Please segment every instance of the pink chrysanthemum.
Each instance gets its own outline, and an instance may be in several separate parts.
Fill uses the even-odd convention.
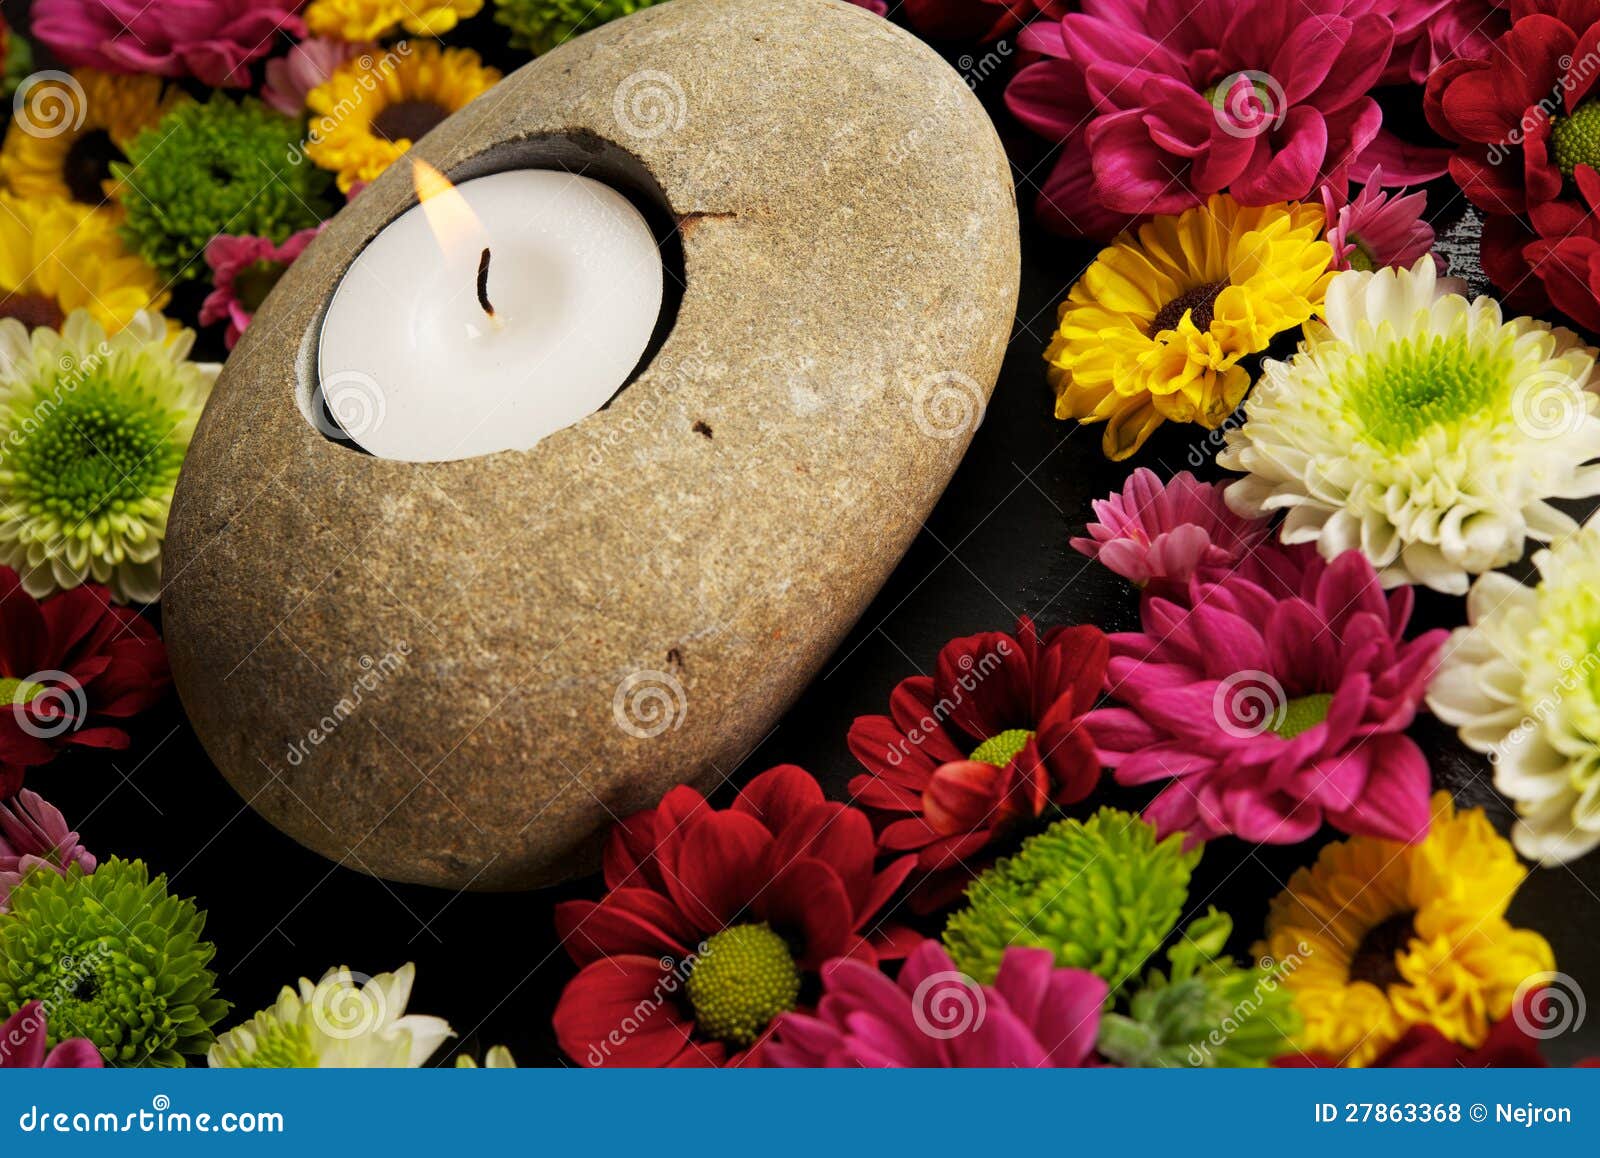
[[[52,1049],[48,1047],[47,1017],[42,1003],[36,1000],[26,1003],[0,1025],[0,1069],[75,1068],[104,1068],[103,1057],[93,1042],[83,1038],[75,1038],[62,1041]]]
[[[49,868],[64,876],[69,865],[76,864],[87,874],[96,869],[97,859],[80,844],[78,833],[70,829],[62,813],[34,792],[24,789],[10,803],[0,802],[0,914],[8,911],[9,892],[29,872],[38,867]]]
[[[1091,504],[1098,521],[1087,525],[1088,537],[1073,538],[1069,545],[1141,587],[1156,579],[1185,584],[1203,567],[1228,567],[1246,555],[1267,533],[1268,521],[1238,516],[1223,500],[1224,484],[1201,484],[1187,471],[1179,473],[1164,485],[1149,468],[1138,468],[1129,478],[1121,491]]]
[[[308,38],[292,47],[288,53],[267,63],[265,67],[265,82],[259,94],[266,104],[287,116],[298,117],[306,111],[306,95],[327,80],[339,66],[374,49],[372,43],[344,41],[326,38]]]
[[[36,0],[32,12],[32,33],[67,64],[120,73],[144,73],[168,77],[191,76],[212,87],[243,87],[251,82],[249,63],[274,51],[278,32],[301,36],[305,28],[296,13],[302,0],[121,0]]]
[[[1407,642],[1402,636],[1414,601],[1409,586],[1386,596],[1371,565],[1359,552],[1350,550],[1331,563],[1307,556],[1297,594],[1281,597],[1241,574],[1191,584],[1192,608],[1147,594],[1141,607],[1142,631],[1110,636],[1109,688],[1121,706],[1097,710],[1086,720],[1103,760],[1125,786],[1171,779],[1145,813],[1163,834],[1182,830],[1201,840],[1231,833],[1251,842],[1285,844],[1308,839],[1326,821],[1345,832],[1407,842],[1424,836],[1430,819],[1430,774],[1423,752],[1404,732],[1416,713],[1447,632],[1435,629]]]
[[[934,1068],[1072,1068],[1093,1064],[1095,1043],[1108,985],[1092,972],[1056,967],[1051,950],[1015,947],[1006,951],[993,986],[982,986],[957,971],[953,961],[937,941],[928,940],[909,955],[895,982],[871,966],[845,958],[831,962],[823,970],[824,993],[815,1015],[784,1014],[762,1057],[765,1065],[808,1068],[893,1067]]]
[[[1421,217],[1426,209],[1426,194],[1421,191],[1398,197],[1384,191],[1382,169],[1376,169],[1354,200],[1347,201],[1343,189],[1325,184],[1320,191],[1327,221],[1326,238],[1334,252],[1334,268],[1369,270],[1385,267],[1408,268],[1432,250],[1436,231]],[[1445,264],[1435,255],[1435,262],[1442,274]]]
[[[203,326],[225,321],[229,324],[225,337],[226,347],[231,350],[279,279],[323,228],[319,226],[295,233],[279,246],[266,237],[217,235],[207,246],[203,254],[213,273],[214,288],[202,304],[199,320]]]
[[[1383,113],[1367,92],[1380,78],[1395,40],[1391,20],[1363,0],[1084,0],[1081,13],[1069,13],[1058,23],[1037,21],[1023,33],[1023,45],[1046,58],[1019,71],[1006,92],[1008,106],[1030,128],[1065,145],[1040,195],[1039,212],[1047,225],[1077,235],[1108,236],[1141,214],[1177,214],[1224,190],[1248,206],[1305,199],[1323,181],[1341,185],[1379,135]]]

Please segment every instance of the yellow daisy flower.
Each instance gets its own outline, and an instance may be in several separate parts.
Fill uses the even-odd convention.
[[[1214,195],[1208,203],[1175,216],[1158,216],[1104,248],[1060,307],[1058,329],[1045,354],[1049,378],[1057,396],[1056,417],[1107,423],[1102,450],[1117,461],[1132,455],[1163,421],[1195,422],[1214,430],[1233,412],[1249,387],[1249,375],[1237,364],[1243,356],[1264,350],[1276,334],[1303,324],[1322,303],[1333,251],[1321,237],[1325,217],[1320,207],[1295,204],[1245,208],[1226,195]]]
[[[111,177],[110,164],[126,160],[124,147],[141,132],[153,126],[174,105],[188,99],[179,88],[168,89],[160,77],[141,75],[113,75],[83,68],[72,73],[72,82],[48,80],[31,90],[27,104],[19,109],[0,149],[0,181],[9,191],[25,197],[68,199],[121,215],[114,198],[119,183]],[[43,131],[29,128],[36,123],[30,110],[53,110],[58,114]]]
[[[142,258],[125,250],[114,218],[89,206],[58,198],[27,198],[0,192],[0,317],[16,318],[30,328],[41,326],[58,327],[72,310],[83,308],[111,334],[120,330],[142,310],[161,310],[170,296],[154,271]]]
[[[460,20],[469,19],[481,11],[485,0],[313,0],[303,15],[308,28],[313,35],[353,41],[374,41],[386,36],[400,26],[413,35],[439,37],[451,31]]]
[[[1254,953],[1300,963],[1285,979],[1305,1024],[1295,1045],[1354,1066],[1366,1065],[1418,1024],[1431,1025],[1451,1040],[1473,1048],[1483,1044],[1492,1022],[1507,1015],[1520,985],[1555,968],[1551,947],[1539,933],[1512,927],[1503,915],[1526,873],[1508,842],[1495,832],[1480,808],[1457,814],[1447,791],[1434,794],[1432,826],[1426,839],[1411,846],[1360,836],[1326,846],[1313,867],[1299,869],[1270,907],[1264,939]]]
[[[338,187],[346,194],[355,183],[374,180],[429,130],[500,81],[500,71],[483,65],[478,55],[468,49],[444,49],[433,43],[420,43],[389,54],[364,68],[360,58],[345,63],[322,85],[308,93],[307,104],[314,117],[306,153],[314,163],[337,174]]]

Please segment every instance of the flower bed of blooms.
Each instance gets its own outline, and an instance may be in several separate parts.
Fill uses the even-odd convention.
[[[860,767],[843,800],[790,764],[761,773],[720,804],[681,787],[615,827],[594,896],[556,906],[556,929],[575,969],[553,1017],[559,1047],[584,1065],[987,1066],[1537,1065],[1569,983],[1545,937],[1506,916],[1527,874],[1588,856],[1600,841],[1600,529],[1574,517],[1600,492],[1600,424],[1592,334],[1600,325],[1600,0],[911,0],[885,14],[937,43],[992,103],[1038,226],[1100,247],[1066,292],[1038,377],[1038,421],[1082,423],[1127,476],[1062,550],[1125,579],[1137,629],[1007,623],[951,641],[839,737]],[[142,0],[37,0],[5,53],[14,111],[0,157],[0,687],[12,700],[0,733],[0,1065],[425,1065],[454,1032],[441,1018],[406,1012],[415,970],[302,978],[251,1017],[220,999],[203,913],[152,866],[85,845],[47,794],[168,692],[164,650],[151,619],[171,490],[219,365],[270,289],[330,216],[435,124],[495,85],[503,69],[639,6],[642,0],[190,0],[181,18]],[[1508,835],[1436,787],[1413,724],[1425,712],[1458,731],[1517,815]],[[1269,844],[1303,847],[1299,869],[1252,912],[1222,912],[1190,894],[1197,865]],[[1201,428],[1201,477],[1141,465],[1144,444],[1166,423]],[[1478,261],[1449,269],[1431,224],[1464,198],[1481,227]],[[1455,628],[1413,629],[1415,589],[1454,598]],[[1470,296],[1460,276],[1482,274],[1493,294]]]

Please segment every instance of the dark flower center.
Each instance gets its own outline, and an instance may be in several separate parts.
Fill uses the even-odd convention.
[[[62,165],[62,177],[73,199],[84,204],[99,205],[106,200],[103,183],[111,177],[111,164],[127,160],[124,153],[112,140],[108,132],[101,128],[82,134],[70,147]]]
[[[1216,299],[1229,283],[1225,280],[1194,287],[1166,303],[1151,322],[1148,333],[1152,337],[1164,330],[1176,329],[1186,312],[1192,311],[1192,321],[1195,328],[1203,333],[1208,329],[1212,321]]]
[[[12,293],[0,301],[0,318],[14,318],[30,330],[40,327],[58,328],[65,319],[65,315],[56,300],[46,295],[33,293]]]
[[[1578,163],[1600,170],[1600,100],[1590,99],[1582,102],[1570,117],[1553,117],[1551,122],[1552,148],[1556,165],[1564,176],[1571,178]]]
[[[1398,964],[1398,956],[1415,937],[1414,913],[1408,911],[1393,915],[1369,930],[1363,938],[1352,958],[1348,975],[1350,982],[1364,981],[1384,989],[1403,980]]]
[[[991,764],[997,767],[1006,767],[1026,745],[1035,733],[1025,729],[1008,729],[984,741],[969,756],[969,760]]]
[[[405,100],[386,107],[373,119],[371,127],[374,134],[387,141],[393,142],[404,140],[415,142],[449,116],[449,111],[435,102],[423,100]]]
[[[263,259],[244,267],[237,272],[233,280],[233,289],[243,308],[253,314],[258,310],[287,269],[287,265],[279,261]]]
[[[802,979],[788,944],[765,923],[732,925],[708,938],[684,985],[698,1028],[703,1034],[739,1049],[754,1043],[775,1017],[796,1008]]]

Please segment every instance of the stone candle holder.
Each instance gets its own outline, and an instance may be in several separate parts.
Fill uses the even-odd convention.
[[[409,164],[396,165],[340,214],[288,273],[238,345],[201,420],[173,505],[166,554],[165,628],[174,672],[188,714],[213,761],[254,809],[301,843],[352,868],[395,880],[474,890],[533,887],[591,870],[608,827],[682,782],[712,787],[774,726],[878,591],[941,493],[976,429],[1006,349],[1020,277],[1016,212],[1007,162],[990,122],[962,79],[924,45],[882,19],[838,0],[674,0],[608,25],[534,61],[431,133],[415,152],[456,181],[514,167],[560,167],[603,179],[629,194],[681,244],[681,295],[645,363],[606,408],[524,451],[425,465],[379,459],[324,436],[315,369],[319,327],[334,287],[361,247],[415,202]]]

